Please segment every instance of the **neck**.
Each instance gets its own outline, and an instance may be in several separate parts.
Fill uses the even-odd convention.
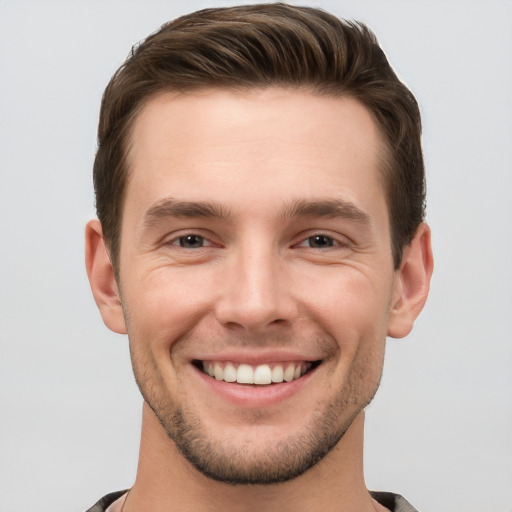
[[[334,449],[323,459],[304,474],[288,482],[269,485],[232,485],[213,480],[200,473],[183,457],[169,438],[151,409],[144,404],[141,446],[137,476],[124,510],[126,512],[169,512],[175,510],[182,512],[201,510],[207,512],[248,512],[259,511],[274,512],[286,510],[297,512],[307,511],[336,512],[343,511],[374,512],[376,507],[365,487],[363,472],[363,443],[364,413],[359,414]]]

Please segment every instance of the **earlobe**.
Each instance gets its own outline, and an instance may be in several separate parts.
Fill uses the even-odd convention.
[[[433,261],[430,228],[423,222],[418,228],[411,244],[404,248],[403,256],[401,265],[395,276],[395,291],[388,324],[388,336],[396,338],[406,337],[412,329],[414,323],[424,306],[428,295],[433,268]]]
[[[113,331],[122,334],[126,334],[126,329],[120,296],[113,269],[105,244],[101,224],[99,220],[95,219],[88,222],[86,226],[85,237],[85,250],[86,268],[92,292],[96,303],[106,326]]]

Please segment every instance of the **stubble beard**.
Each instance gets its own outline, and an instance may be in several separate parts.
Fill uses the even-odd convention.
[[[363,367],[352,368],[346,385],[321,414],[317,414],[315,420],[304,426],[302,433],[282,439],[266,446],[259,453],[253,454],[245,447],[231,446],[214,438],[194,412],[175,405],[169,396],[163,401],[147,392],[154,388],[143,378],[135,372],[137,382],[146,402],[153,411],[168,436],[172,440],[182,456],[202,474],[214,480],[234,485],[266,485],[286,482],[300,476],[318,463],[336,446],[359,413],[371,402],[379,386],[380,376],[369,376]],[[368,378],[373,381],[369,386]]]
[[[333,425],[321,430],[318,426],[310,427],[299,436],[286,438],[264,448],[264,453],[253,454],[244,448],[222,445],[214,440],[199,421],[191,419],[180,408],[175,411],[171,419],[154,411],[168,436],[174,443],[185,459],[204,475],[214,480],[235,485],[257,484],[262,485],[275,484],[288,481],[301,475],[326,456],[342,437],[348,427],[336,430]],[[328,423],[327,417],[322,423]]]

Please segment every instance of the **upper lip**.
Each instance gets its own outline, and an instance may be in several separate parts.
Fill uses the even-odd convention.
[[[232,362],[256,366],[261,364],[270,363],[303,362],[313,362],[322,359],[321,357],[301,354],[298,352],[286,350],[271,350],[246,352],[238,350],[224,351],[218,353],[198,354],[189,360],[191,361]]]

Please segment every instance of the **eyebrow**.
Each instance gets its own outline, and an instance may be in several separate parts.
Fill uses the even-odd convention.
[[[158,220],[169,217],[194,218],[200,217],[207,218],[226,219],[229,215],[229,211],[219,203],[208,201],[182,201],[171,198],[166,198],[159,201],[145,212],[144,217],[144,224],[149,225]]]
[[[337,199],[328,199],[315,201],[297,200],[286,206],[283,212],[283,218],[304,217],[330,217],[334,218],[338,217],[363,223],[369,223],[370,219],[369,215],[357,207],[352,203],[348,201]]]
[[[230,211],[222,205],[213,201],[182,201],[171,198],[164,198],[148,209],[144,215],[144,223],[148,226],[161,219],[170,217],[187,218],[211,218],[223,220],[229,218]],[[285,206],[281,214],[283,220],[298,217],[329,217],[334,218],[338,217],[363,223],[369,223],[369,216],[351,202],[338,199],[327,199],[314,201],[296,200]]]

